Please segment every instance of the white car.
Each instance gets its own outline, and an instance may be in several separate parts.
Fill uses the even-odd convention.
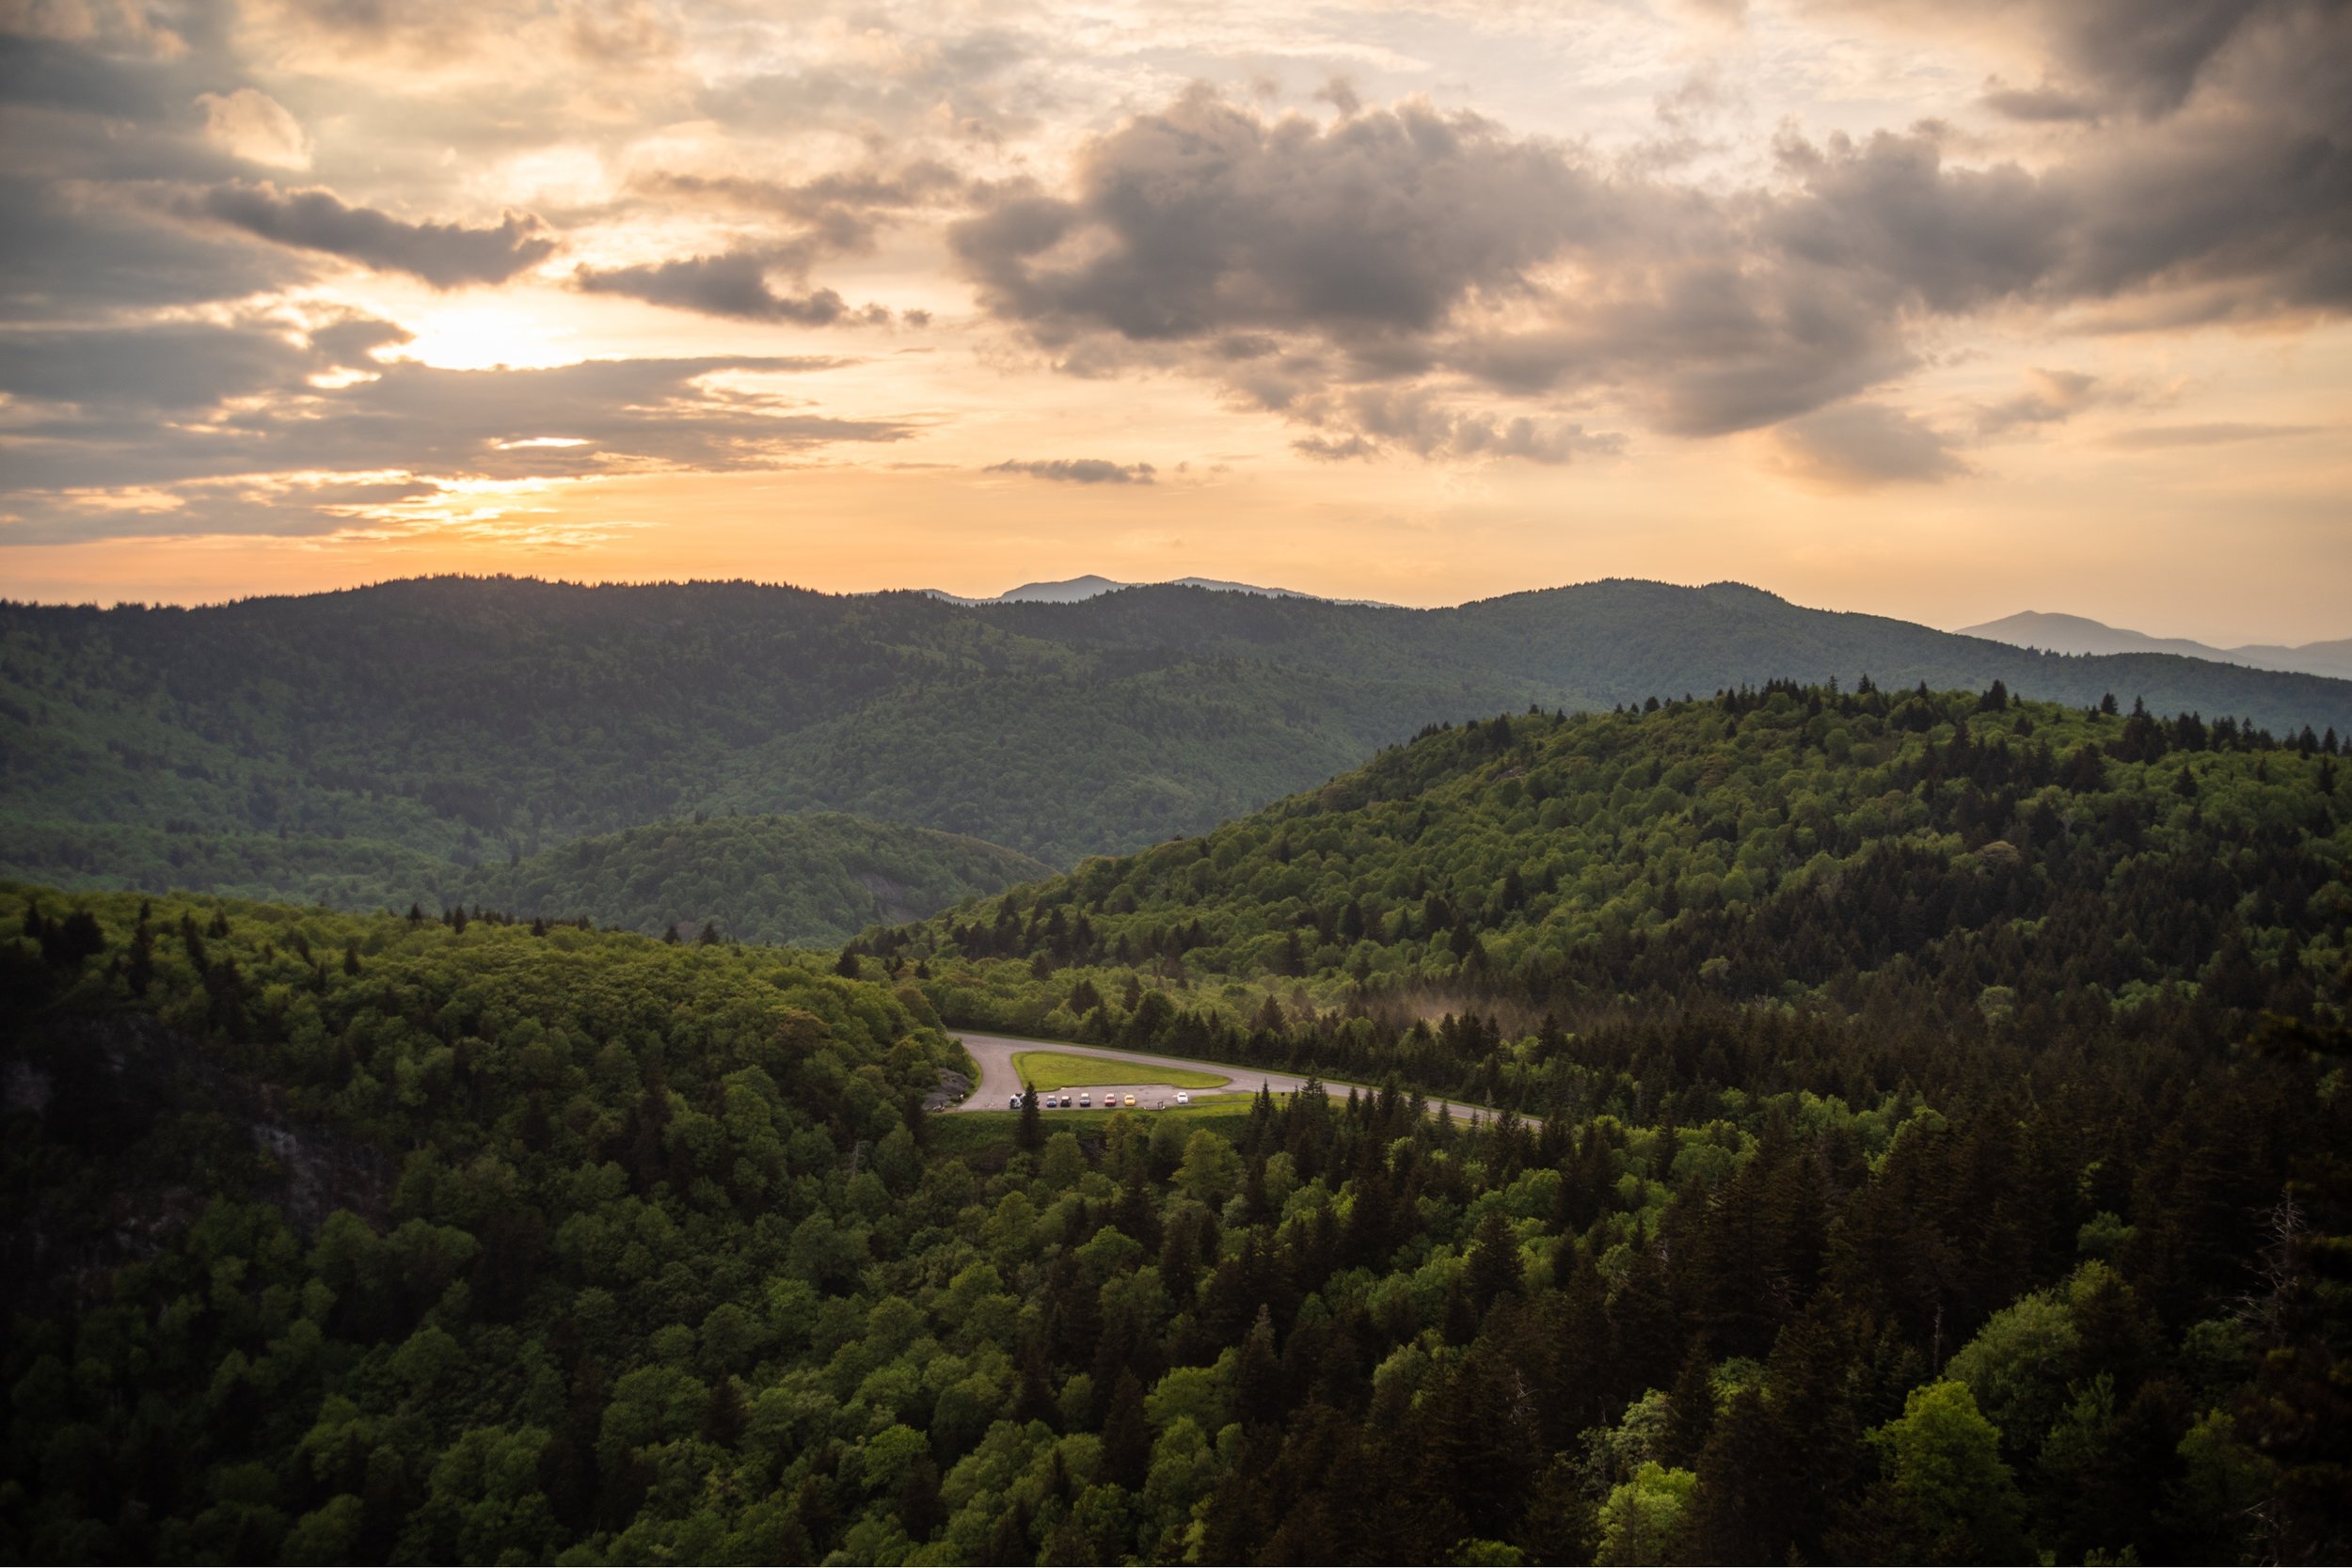
[[[1078,1108],[1091,1108],[1090,1093],[1081,1093],[1078,1098]]]
[[[1189,1094],[1180,1090],[1176,1096],[1176,1103],[1181,1106],[1189,1104]]]

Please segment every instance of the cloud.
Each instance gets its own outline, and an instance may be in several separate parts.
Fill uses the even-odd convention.
[[[1823,8],[1875,17],[1904,29],[1970,38],[2007,32],[2022,46],[2041,53],[2049,78],[2074,84],[2070,89],[2045,85],[2050,106],[2072,103],[2089,109],[2108,108],[2153,120],[2179,110],[2248,40],[2282,21],[2336,9],[2331,0],[2010,0],[1989,7],[1955,7],[1943,0],[1822,0]],[[2045,118],[2091,118],[2088,113]]]
[[[2118,433],[2106,438],[2105,444],[2132,451],[2181,447],[2201,447],[2319,434],[2322,426],[2229,422],[2212,422],[2152,426]]]
[[[1083,484],[1150,484],[1155,482],[1156,468],[1150,463],[1117,464],[1104,459],[1009,460],[989,466],[984,472],[1023,474],[1042,480]]]
[[[2036,286],[2063,259],[2069,215],[2066,194],[2012,164],[1974,168],[1947,166],[1935,132],[1878,133],[1858,143],[1837,135],[1821,148],[1791,137],[1780,145],[1781,164],[1803,181],[1801,194],[1776,207],[1758,234],[1771,252],[1863,284],[1881,301],[1916,304],[1931,311],[1954,314],[1983,309]]]
[[[1975,416],[1979,436],[1994,436],[2020,430],[2065,422],[2085,410],[2098,406],[2135,406],[2151,401],[2151,393],[2137,386],[2121,384],[2085,372],[2036,368],[2026,371],[2025,389],[1995,404],[1979,405]]]
[[[0,178],[0,315],[19,321],[43,322],[112,309],[202,305],[257,294],[298,281],[309,268],[295,257],[190,230],[88,185]]]
[[[917,29],[879,27],[862,20],[857,25],[829,31],[818,25],[797,29],[803,46],[791,63],[746,76],[724,75],[705,88],[695,105],[707,118],[745,134],[822,127],[870,142],[937,136],[966,146],[992,146],[1037,123],[1038,109],[1059,96],[1057,73],[1070,55],[1065,40],[1043,41],[997,25],[929,36]]]
[[[1089,146],[1064,196],[1022,182],[981,191],[978,213],[951,229],[949,242],[986,306],[1081,373],[1114,374],[1133,364],[1174,364],[1217,379],[1241,399],[1314,427],[1299,449],[1318,456],[1357,456],[1391,449],[1441,457],[1510,456],[1563,462],[1578,437],[1555,422],[1462,408],[1460,397],[1391,396],[1377,386],[1505,361],[1452,338],[1456,315],[1472,308],[1534,304],[1545,296],[1531,270],[1576,242],[1597,242],[1620,214],[1597,179],[1550,143],[1513,137],[1475,116],[1445,114],[1420,103],[1353,112],[1328,126],[1296,117],[1268,118],[1195,89],[1158,114],[1140,116]]]
[[[310,373],[366,363],[370,349],[403,336],[386,324],[375,324],[382,335],[373,343],[342,335],[317,346],[291,331],[262,324],[230,325],[206,322],[166,322],[131,329],[28,330],[12,334],[0,371],[0,387],[11,399],[118,414],[135,411],[175,415],[202,414],[235,401],[296,386]]]
[[[311,159],[308,137],[296,119],[274,99],[255,88],[243,87],[228,94],[203,93],[197,100],[206,114],[206,136],[216,145],[246,161],[292,169],[308,169]]]
[[[1305,456],[1333,461],[1373,457],[1400,451],[1427,459],[1516,458],[1549,465],[1568,464],[1577,454],[1615,452],[1623,446],[1619,436],[1588,435],[1580,425],[1519,416],[1502,419],[1486,411],[1451,407],[1438,394],[1422,388],[1367,388],[1304,404],[1295,413],[1305,422],[1330,427],[1343,434],[1302,437],[1292,445]]]
[[[303,334],[276,320],[15,333],[0,368],[0,389],[13,404],[10,456],[0,505],[21,521],[8,537],[90,537],[127,521],[89,511],[73,498],[96,490],[156,491],[167,497],[242,495],[257,509],[240,528],[274,531],[326,525],[276,515],[253,496],[279,496],[286,506],[334,484],[509,483],[673,470],[724,471],[767,467],[829,445],[898,443],[918,434],[906,420],[837,418],[762,388],[768,379],[832,368],[831,358],[756,356],[594,360],[545,369],[455,371],[380,356],[406,339],[396,325],[352,317]]]
[[[1353,81],[1345,75],[1335,75],[1312,94],[1315,101],[1330,103],[1343,118],[1352,117],[1362,109],[1362,99]]]
[[[425,380],[275,323],[257,328],[237,300],[331,297],[347,261],[456,288],[518,281],[580,233],[630,265],[560,265],[575,288],[737,323],[821,327],[892,319],[828,263],[882,250],[898,277],[938,235],[999,337],[981,351],[997,365],[1040,356],[1068,375],[1188,377],[1233,408],[1272,414],[1300,451],[1324,459],[1557,464],[1622,448],[1612,424],[1698,437],[1789,426],[1762,446],[1822,483],[1894,483],[1958,472],[1955,442],[2013,436],[2153,400],[2144,383],[2042,370],[2010,394],[1921,423],[1889,388],[1994,324],[2025,340],[2205,323],[2295,328],[2352,310],[2352,7],[2331,0],[1805,0],[1991,53],[1937,76],[1958,124],[1846,135],[1786,129],[1760,164],[1739,104],[1786,85],[1745,48],[1660,55],[1616,105],[1562,111],[1596,140],[1557,139],[1393,93],[1453,69],[1365,47],[1290,55],[1308,114],[1160,85],[1195,73],[1237,82],[1272,67],[1183,28],[1141,52],[1116,20],[1075,54],[1033,35],[829,7],[785,30],[631,0],[275,0],[140,7],[54,3],[9,12],[75,37],[11,39],[0,54],[0,116],[18,179],[0,179],[0,316],[40,330],[9,348],[42,383],[34,456],[54,467],[102,444],[130,466],[209,463],[234,444],[291,454],[296,413],[348,444],[351,414]],[[483,448],[424,421],[435,464],[688,462],[634,426],[574,448]],[[52,323],[118,326],[146,312],[206,318],[223,336],[157,334],[148,386],[131,349],[40,338]],[[723,372],[637,389],[695,418],[736,419]],[[324,190],[285,190],[314,135]],[[371,376],[374,393],[311,387],[327,373]],[[498,221],[482,192],[503,192],[518,210]],[[152,453],[119,433],[156,423]]]
[[[801,295],[780,294],[767,281],[771,271],[797,272],[795,254],[788,250],[747,249],[667,262],[612,269],[577,268],[573,286],[586,293],[618,294],[660,305],[730,319],[817,325],[887,322],[890,313],[879,305],[853,311],[834,291],[821,288]]]
[[[1788,472],[1826,488],[1846,491],[1867,490],[1895,483],[1936,483],[1969,471],[1938,434],[1905,412],[1883,404],[1850,402],[1781,424],[1772,434]]]
[[[125,118],[149,118],[154,113],[156,96],[151,85],[153,72],[125,66],[90,51],[58,40],[27,36],[10,29],[0,51],[0,104],[39,106]]]
[[[2039,165],[1958,157],[1944,127],[1778,141],[1776,178],[1742,188],[1676,183],[1660,159],[1602,163],[1584,150],[1410,101],[1327,121],[1265,114],[1197,87],[1083,144],[1061,182],[1024,179],[980,187],[949,244],[987,310],[1074,375],[1184,372],[1215,382],[1233,400],[1307,425],[1299,449],[1319,455],[1559,451],[1513,429],[1571,428],[1579,403],[1606,395],[1663,432],[1702,437],[1766,427],[1849,404],[1919,366],[1953,325],[2011,313],[2060,327],[2131,329],[2205,321],[2291,322],[2352,310],[2352,7],[2300,0],[2153,0],[2053,1],[1999,12],[2032,28],[2049,72],[2037,99],[2005,98],[2007,112],[2097,123]],[[1469,420],[1458,438],[1375,425],[1384,404],[1356,396],[1366,388],[1408,388]],[[1983,414],[1988,434],[2069,411],[2055,382]],[[1675,124],[1705,111],[1717,88],[1701,75],[1660,105]],[[1866,7],[1921,25],[1949,25],[1948,14],[1906,2]]]
[[[1322,331],[1343,339],[1432,330],[1474,290],[1509,291],[1588,221],[1592,184],[1552,148],[1509,137],[1481,119],[1416,104],[1352,117],[1327,128],[1296,117],[1269,120],[1196,90],[1158,114],[1139,116],[1094,143],[1081,159],[1068,198],[1011,185],[951,232],[951,244],[992,309],[1052,342],[1104,329],[1134,341],[1177,341],[1246,327]]]
[[[664,306],[735,320],[787,322],[808,325],[887,323],[892,313],[878,304],[853,309],[832,289],[808,287],[809,269],[821,257],[870,253],[879,230],[914,210],[951,197],[962,188],[961,177],[935,161],[918,160],[896,170],[845,170],[792,183],[739,176],[658,172],[636,181],[636,188],[660,198],[686,198],[700,208],[715,200],[759,214],[786,218],[800,226],[797,232],[763,245],[747,245],[723,253],[616,268],[579,267],[573,284],[583,292],[620,294]],[[788,277],[799,292],[781,292],[770,284],[771,276]],[[929,322],[926,312],[909,312],[913,325]]]
[[[2144,116],[2165,115],[2180,107],[2212,63],[2240,36],[2284,13],[2317,8],[2296,0],[2040,0],[2035,8],[2062,63],[2129,108]]]
[[[211,219],[282,245],[338,256],[375,270],[407,273],[438,289],[501,282],[537,264],[555,250],[557,243],[535,215],[509,212],[497,228],[471,228],[447,223],[408,223],[370,208],[349,206],[330,191],[314,188],[282,193],[270,185],[226,184],[213,188],[179,204],[180,212]]]
[[[871,249],[879,228],[913,211],[956,198],[966,187],[963,178],[942,163],[925,158],[887,172],[870,169],[840,171],[807,181],[787,182],[741,176],[660,172],[639,181],[642,189],[661,197],[683,197],[701,204],[716,200],[756,213],[784,216],[805,226],[795,244],[808,259],[822,254],[861,254]]]
[[[1269,119],[1197,90],[1096,140],[1080,158],[1066,196],[1021,183],[983,192],[978,213],[951,230],[951,244],[988,308],[1083,374],[1172,364],[1218,380],[1244,401],[1324,427],[1354,407],[1375,422],[1390,405],[1345,395],[1347,386],[1463,377],[1508,399],[1620,388],[1661,428],[1684,435],[1720,435],[1793,418],[1866,389],[1914,362],[1907,326],[1916,312],[1975,308],[2024,284],[2050,261],[2034,250],[2052,202],[2014,169],[1947,176],[1927,138],[1788,149],[1800,188],[1788,197],[1721,200],[1643,178],[1606,178],[1563,147],[1410,103],[1325,126],[1296,118]],[[1542,421],[1487,411],[1427,436],[1426,401],[1417,432],[1393,424],[1310,434],[1301,451],[1351,455],[1390,447],[1447,457],[1484,452],[1561,461],[1574,441],[1545,439]]]
[[[2034,88],[2012,88],[1994,84],[1989,86],[1980,102],[1988,108],[2008,119],[2028,123],[2057,123],[2094,120],[2099,117],[2098,105],[2081,94],[2046,85]]]

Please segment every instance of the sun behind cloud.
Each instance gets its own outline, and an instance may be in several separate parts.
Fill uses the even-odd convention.
[[[2280,624],[2202,627],[2214,635],[2330,634],[2347,571],[2343,440],[2352,376],[2352,202],[2340,186],[2352,128],[2352,17],[2305,0],[2205,7],[2021,4],[1971,23],[1932,6],[1768,4],[1602,13],[1284,6],[1225,13],[807,8],[774,23],[726,7],[562,4],[139,10],[40,6],[10,12],[11,96],[0,549],[11,576],[100,597],[156,578],[155,554],[248,562],[247,585],[342,581],[562,550],[567,573],[625,578],[688,562],[850,589],[896,581],[885,562],[973,552],[971,590],[1106,566],[1126,539],[1183,537],[1185,571],[1237,577],[1253,562],[1329,592],[1430,601],[1620,570],[1755,579],[1954,624],[2011,609],[1990,562],[2064,539],[2170,625],[2228,594]],[[444,498],[527,483],[533,520],[514,507],[453,532]],[[2193,450],[2216,454],[2185,487],[2134,458]],[[2190,522],[2217,515],[2252,546],[2216,561]],[[743,534],[735,495],[770,497],[765,526]],[[614,484],[634,496],[628,528],[607,515]],[[2258,468],[2218,457],[2261,441]]]

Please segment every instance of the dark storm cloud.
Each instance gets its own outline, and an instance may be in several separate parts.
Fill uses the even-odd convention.
[[[375,270],[406,273],[440,289],[501,282],[537,264],[555,250],[557,243],[535,216],[509,212],[496,228],[469,228],[455,223],[409,223],[371,208],[349,206],[330,191],[316,189],[283,192],[264,185],[221,185],[179,204],[182,212],[209,218],[279,245],[338,256]]]
[[[817,325],[887,322],[889,311],[874,305],[852,310],[834,290],[821,288],[798,295],[778,293],[769,281],[771,271],[798,275],[799,253],[789,248],[741,250],[667,262],[612,269],[578,268],[574,276],[574,286],[584,292],[623,295],[667,307],[731,319]]]
[[[1100,459],[1057,459],[1049,460],[1009,460],[989,466],[984,471],[993,473],[1014,473],[1049,481],[1085,484],[1150,484],[1154,483],[1156,470],[1150,463],[1119,464]]]

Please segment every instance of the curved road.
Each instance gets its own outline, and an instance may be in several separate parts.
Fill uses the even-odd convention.
[[[1232,1082],[1224,1089],[1188,1090],[1196,1099],[1228,1093],[1254,1094],[1262,1085],[1277,1094],[1294,1093],[1304,1087],[1304,1077],[1287,1072],[1097,1046],[964,1032],[957,1036],[980,1069],[979,1081],[968,1098],[949,1111],[1004,1110],[1024,1086],[1011,1064],[1016,1053],[1044,1051],[1132,1065],[1138,1069],[1130,1082],[1088,1086],[1099,1104],[1104,1093],[1136,1094],[1137,1110],[1173,1107],[1178,1090],[1152,1074],[1154,1068],[1229,1074]],[[1476,1122],[1492,1117],[1490,1110],[1455,1101],[1429,1101],[1432,1113],[1444,1105],[1457,1121]],[[1334,1085],[1343,1099],[1345,1084]],[[1529,1117],[1530,1128],[1541,1125]]]

